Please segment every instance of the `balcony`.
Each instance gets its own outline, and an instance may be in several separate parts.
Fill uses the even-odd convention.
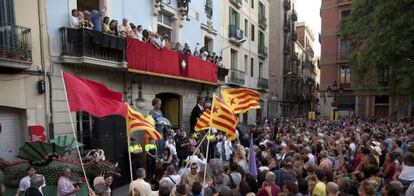
[[[351,1],[353,0],[337,0],[337,5],[339,6],[351,4]]]
[[[262,89],[268,89],[268,79],[260,77],[258,80],[258,84],[257,86]]]
[[[292,41],[297,41],[298,36],[296,31],[293,31],[292,34]]]
[[[207,16],[207,17],[211,19],[213,15],[213,0],[206,0],[205,7],[205,12]]]
[[[61,27],[62,39],[62,52],[60,59],[62,63],[75,64],[109,68],[122,69],[126,69],[127,65],[125,56],[126,52],[126,39],[124,38],[114,36],[100,32],[81,28],[73,28]]]
[[[11,68],[11,69],[22,70],[30,68],[32,64],[32,51],[31,32],[30,28],[23,27],[15,25],[0,25],[0,67]]]
[[[231,74],[230,77],[229,82],[237,84],[242,85],[245,83],[245,72],[232,68],[230,70]]]
[[[259,44],[258,51],[259,58],[264,59],[266,59],[268,56],[268,47],[265,47],[267,46],[261,44],[260,46]]]
[[[294,22],[296,22],[298,19],[297,13],[295,9],[294,11],[293,9],[291,17]]]
[[[267,19],[263,14],[259,14],[258,21],[260,29],[261,27],[264,31],[267,27]]]
[[[243,30],[242,30],[238,27],[235,25],[231,25],[233,24],[229,25],[229,37],[230,41],[236,45],[240,46],[242,43],[243,37],[244,39],[244,34]]]
[[[236,8],[240,9],[242,6],[242,0],[230,0],[230,1]]]
[[[220,67],[219,65],[218,70],[218,80],[222,82],[225,82],[225,78],[228,74],[229,73],[229,69],[228,69],[224,67]]]
[[[284,0],[284,9],[287,11],[291,9],[291,1],[289,0]]]

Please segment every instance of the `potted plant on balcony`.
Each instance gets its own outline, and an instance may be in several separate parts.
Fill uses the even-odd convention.
[[[31,57],[30,55],[32,46],[30,42],[23,39],[18,41],[16,49],[13,52],[13,58],[17,60],[28,61],[29,61]]]

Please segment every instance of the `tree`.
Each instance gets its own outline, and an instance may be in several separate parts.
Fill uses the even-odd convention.
[[[351,42],[351,48],[349,60],[353,77],[357,84],[362,84],[376,88],[378,84],[380,73],[385,70],[389,70],[389,86],[393,94],[404,89],[410,89],[412,93],[414,89],[414,0],[352,0],[351,14],[342,20],[340,29],[343,37]]]

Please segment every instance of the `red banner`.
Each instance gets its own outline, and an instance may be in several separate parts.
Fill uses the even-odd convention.
[[[127,39],[127,55],[128,67],[130,71],[145,74],[178,79],[187,80],[215,85],[217,84],[217,76],[218,68],[216,64],[206,61],[204,61],[199,58],[178,53],[170,50],[164,49],[159,50],[149,44],[133,39]]]

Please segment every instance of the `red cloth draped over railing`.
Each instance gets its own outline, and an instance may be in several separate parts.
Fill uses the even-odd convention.
[[[126,52],[128,64],[128,69],[132,72],[134,72],[151,75],[157,75],[162,77],[166,77],[187,80],[215,85],[217,84],[217,76],[218,68],[216,64],[199,59],[199,58],[182,54],[166,49],[159,50],[149,44],[133,39],[127,39],[127,47]],[[186,66],[182,66],[184,60]]]

